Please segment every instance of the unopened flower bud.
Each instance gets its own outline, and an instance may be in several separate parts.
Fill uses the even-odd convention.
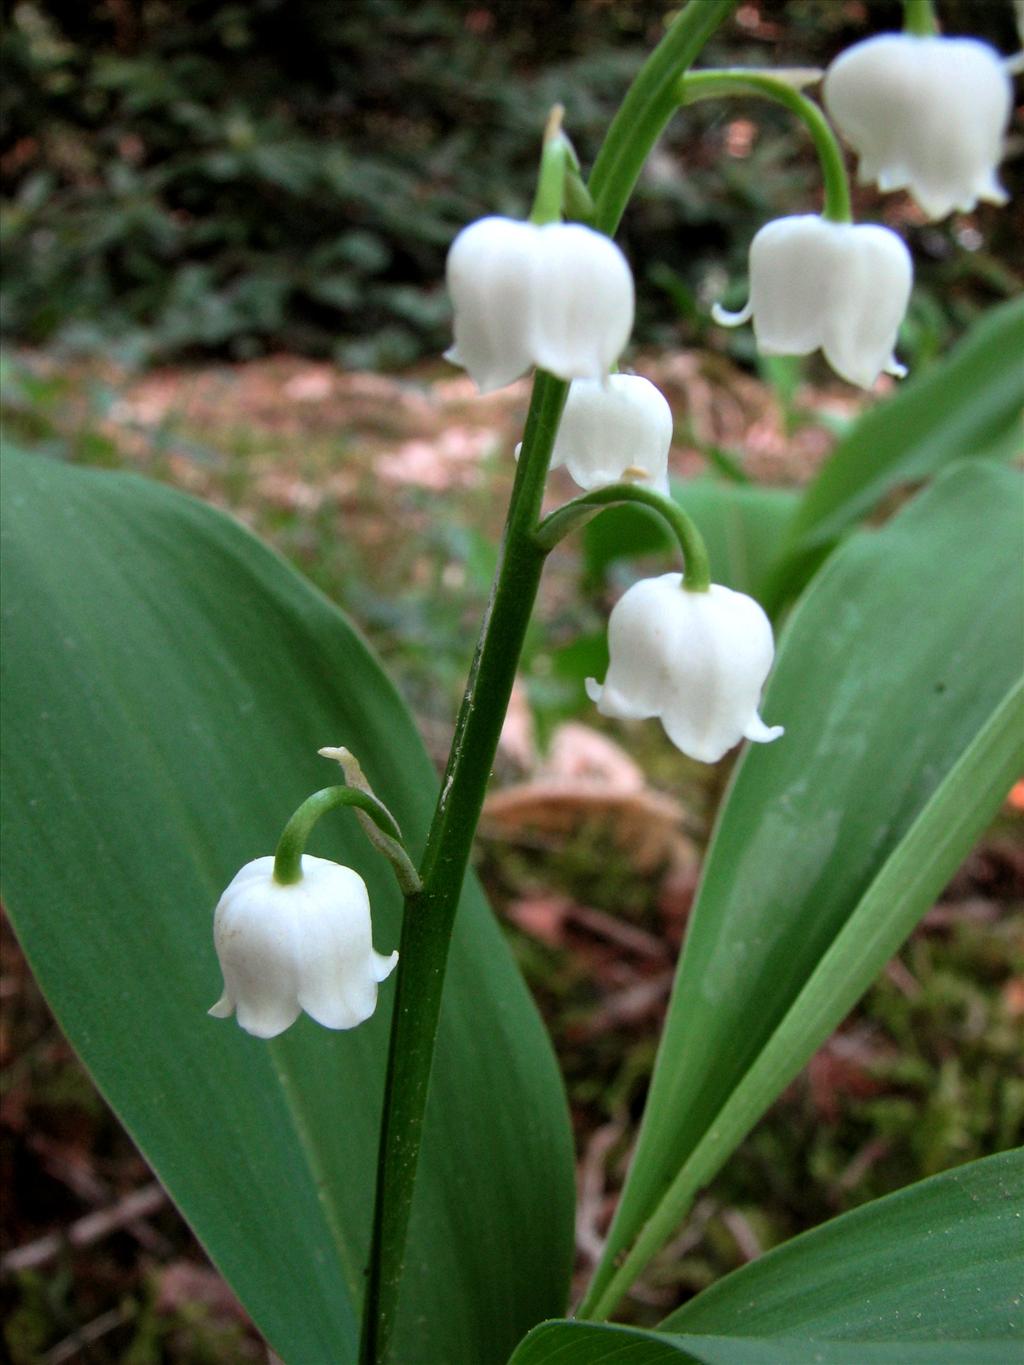
[[[283,885],[274,880],[274,857],[261,857],[244,866],[226,889],[215,911],[214,940],[224,979],[223,995],[208,1013],[222,1019],[236,1013],[240,1027],[259,1038],[272,1038],[287,1029],[303,1010],[328,1029],[349,1029],[368,1019],[375,1010],[378,984],[392,972],[399,953],[384,957],[372,948],[369,898],[364,881],[354,870],[317,857],[302,855],[300,881]]]
[[[905,371],[893,354],[899,326],[906,312],[913,281],[913,265],[903,240],[886,227],[832,222],[815,215],[799,215],[771,221],[756,234],[750,248],[750,299],[743,311],[734,315],[716,306],[713,318],[723,325],[735,326],[752,319],[758,348],[765,355],[805,355],[820,348],[834,371],[849,382],[869,389],[882,371],[902,377]]]
[[[587,692],[602,714],[622,719],[660,718],[667,735],[682,752],[702,762],[714,763],[743,738],[768,743],[783,734],[782,726],[766,726],[758,713],[761,691],[774,658],[772,627],[760,605],[749,597],[716,584],[704,593],[684,590],[680,573],[640,581],[628,590],[612,610],[609,625],[610,664],[603,686],[587,678]]]
[[[605,384],[593,379],[578,379],[572,383],[554,446],[551,468],[564,464],[574,481],[586,491],[629,478],[663,494],[668,492],[667,460],[673,432],[673,417],[665,396],[648,380],[638,375],[612,374]]]
[[[482,393],[497,389],[521,377],[534,361],[531,349],[532,270],[539,229],[531,224],[493,215],[470,224],[455,237],[447,258],[446,276],[454,311],[454,344],[445,357],[466,369]]]
[[[609,237],[580,224],[553,223],[538,228],[538,245],[533,264],[532,356],[536,364],[563,379],[605,379],[626,346],[634,320],[634,287],[631,271],[620,249]]]
[[[954,210],[970,211],[979,199],[1001,204],[1008,198],[996,175],[1013,101],[1012,81],[1000,56],[991,46],[973,39],[885,33],[856,44],[839,55],[826,73],[822,95],[830,116],[860,157],[859,176],[863,182],[875,181],[883,192],[907,188],[931,219],[940,219]]]

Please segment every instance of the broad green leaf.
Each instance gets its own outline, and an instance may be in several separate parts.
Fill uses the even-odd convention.
[[[756,1336],[800,1336],[861,1341],[897,1339],[939,1343],[945,1338],[983,1340],[1024,1341],[1024,1148],[957,1167],[849,1212],[773,1250],[702,1292],[663,1322],[661,1331]]]
[[[4,467],[6,561],[3,579],[5,900],[24,948],[59,1021],[115,1110],[273,1346],[292,1365],[353,1360],[370,1219],[391,987],[385,983],[376,1017],[354,1032],[329,1032],[305,1019],[269,1045],[205,1014],[221,988],[211,933],[213,904],[242,863],[272,851],[283,822],[304,797],[338,775],[315,751],[323,744],[350,746],[417,851],[422,845],[438,782],[406,710],[364,644],[337,610],[247,532],[217,511],[136,477],[77,470],[42,459],[10,456]],[[501,1361],[530,1324],[564,1307],[572,1240],[572,1163],[565,1100],[547,1038],[476,883],[469,883],[460,909],[434,1075],[395,1355],[401,1362]],[[390,871],[358,831],[352,814],[336,812],[319,825],[310,850],[356,867],[369,883],[378,949],[398,943],[401,905]]]
[[[1024,299],[1017,299],[987,314],[945,360],[901,384],[893,395],[864,414],[847,437],[839,443],[807,491],[790,526],[787,544],[765,590],[773,607],[801,587],[839,536],[870,512],[895,488],[930,477],[954,462],[975,457],[987,458],[1020,446],[1020,420],[1024,397]]]
[[[786,724],[786,736],[770,746],[752,746],[741,761],[719,819],[679,969],[634,1162],[585,1311],[594,1311],[664,1239],[682,1216],[693,1193],[712,1176],[759,1116],[854,1003],[931,902],[994,813],[1020,766],[1024,604],[1020,576],[1020,479],[1000,466],[967,465],[951,471],[881,531],[849,541],[811,585],[789,622],[762,710],[767,722]]]
[[[723,482],[715,478],[703,477],[688,481],[673,481],[672,497],[694,518],[707,544],[714,582],[755,596],[798,504],[799,495],[793,490]],[[585,567],[590,577],[603,577],[611,563],[643,554],[672,553],[675,542],[656,515],[629,505],[611,508],[589,523],[583,531]]]
[[[965,1341],[919,1342],[900,1339],[892,1342],[825,1340],[792,1336],[765,1338],[669,1334],[609,1324],[561,1321],[541,1324],[527,1336],[510,1358],[509,1365],[1008,1365],[1006,1341]]]
[[[1019,1149],[962,1166],[865,1205],[779,1247],[722,1279],[667,1318],[655,1332],[601,1324],[551,1321],[535,1328],[513,1354],[510,1365],[657,1365],[695,1361],[713,1365],[977,1365],[1005,1365],[1013,1350],[1009,1343],[1024,1341],[1024,1309],[1020,1283],[1024,1197],[1024,1151]]]

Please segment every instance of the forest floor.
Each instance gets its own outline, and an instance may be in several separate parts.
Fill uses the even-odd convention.
[[[355,619],[403,690],[436,763],[442,764],[491,574],[528,391],[524,383],[483,399],[453,370],[422,369],[397,377],[349,373],[294,357],[129,375],[101,365],[66,367],[39,353],[4,358],[5,439],[43,454],[160,478],[228,510],[274,544]],[[556,667],[558,642],[602,631],[615,586],[585,582],[577,552],[561,548],[551,561],[478,841],[477,867],[554,1038],[570,1095],[579,1159],[578,1269],[581,1284],[600,1250],[640,1113],[709,825],[726,777],[671,752],[656,725],[622,731],[580,707],[580,688]],[[792,1084],[697,1203],[687,1226],[652,1266],[627,1305],[632,1320],[651,1324],[702,1286],[804,1228],[921,1177],[1024,1140],[1024,1080],[1018,1048],[1024,1004],[1024,799],[1011,803],[868,995]],[[227,1364],[266,1358],[257,1335],[65,1042],[4,922],[0,1033],[2,1176],[8,1195],[1,1266],[7,1354],[16,1365],[59,1365],[61,1361]],[[678,422],[671,469],[681,478],[709,471],[778,486],[805,483],[859,407],[846,389],[809,387],[777,372],[772,386],[709,354],[689,352],[636,361],[669,394]],[[552,477],[552,504],[567,496],[568,484]]]

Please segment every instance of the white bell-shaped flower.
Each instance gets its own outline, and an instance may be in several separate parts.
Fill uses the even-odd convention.
[[[273,880],[274,857],[261,857],[242,867],[223,894],[215,910],[214,940],[224,979],[223,995],[208,1013],[222,1019],[236,1013],[241,1027],[259,1038],[272,1038],[287,1029],[303,1010],[328,1029],[353,1028],[374,1014],[378,983],[387,978],[398,960],[397,951],[386,957],[373,951],[369,899],[364,881],[354,870],[315,856],[301,856],[302,880],[285,886]]]
[[[538,228],[538,246],[533,259],[531,353],[536,364],[564,380],[586,379],[605,380],[625,347],[633,325],[635,300],[632,273],[620,249],[610,238],[582,224],[551,223]]]
[[[565,380],[580,378],[605,379],[627,343],[634,317],[634,287],[630,269],[617,245],[604,235],[580,224],[553,223],[541,226],[500,217],[487,217],[466,227],[454,239],[447,261],[447,282],[453,305],[455,342],[445,358],[465,368],[483,393],[513,382],[535,363]]]
[[[831,118],[858,154],[860,180],[875,181],[883,192],[907,188],[931,219],[940,219],[955,210],[969,211],[979,199],[1001,204],[1008,198],[996,175],[1013,101],[1012,80],[999,54],[990,46],[974,39],[887,33],[860,42],[840,54],[825,73],[823,98]]]
[[[758,347],[766,355],[805,355],[820,348],[833,369],[849,382],[869,389],[882,371],[902,377],[905,371],[893,354],[899,326],[905,314],[913,282],[913,265],[903,240],[886,227],[833,222],[816,215],[798,215],[772,221],[757,232],[750,247],[750,299],[745,309],[734,315],[716,306],[712,316],[722,325],[735,326],[752,319]]]
[[[477,221],[458,232],[447,255],[446,278],[453,305],[455,343],[444,357],[466,369],[483,394],[503,386],[522,376],[534,361],[532,351],[533,261],[537,250],[539,229],[535,225],[494,215]]]
[[[662,493],[668,493],[667,461],[673,433],[672,412],[663,394],[647,379],[636,375],[612,374],[605,384],[593,379],[576,379],[571,385],[552,454],[551,468],[565,465],[576,484],[586,491],[627,479]]]
[[[660,718],[668,737],[684,753],[702,762],[714,763],[743,738],[766,743],[784,734],[782,726],[766,726],[758,713],[761,691],[774,659],[772,627],[761,607],[750,597],[715,584],[706,593],[684,590],[680,573],[670,573],[657,578],[641,580],[625,593],[612,611],[609,624],[610,665],[603,686],[587,678],[587,692],[603,715],[624,719]]]

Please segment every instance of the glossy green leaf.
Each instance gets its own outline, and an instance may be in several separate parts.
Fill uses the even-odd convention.
[[[703,1291],[662,1323],[661,1331],[759,1336],[805,1336],[816,1339],[941,1341],[947,1338],[975,1341],[1024,1341],[1024,1148],[960,1166],[853,1210],[773,1250]]]
[[[33,968],[65,1032],[211,1255],[287,1365],[321,1365],[353,1359],[370,1221],[391,985],[384,984],[376,1017],[354,1032],[328,1032],[305,1019],[269,1045],[205,1014],[221,987],[211,936],[212,905],[242,863],[272,851],[282,824],[304,797],[338,775],[315,751],[323,744],[349,745],[416,850],[420,849],[438,782],[406,710],[369,651],[338,611],[239,525],[197,502],[135,477],[77,470],[42,459],[10,456],[4,466],[6,560],[3,581],[5,900]],[[460,908],[429,1108],[394,1358],[404,1362],[501,1361],[530,1324],[564,1307],[572,1240],[572,1158],[565,1100],[547,1037],[476,883],[469,884]],[[310,851],[354,865],[370,884],[377,948],[389,951],[398,942],[401,905],[389,868],[361,836],[351,813],[335,812],[318,825]]]
[[[849,541],[816,579],[788,623],[762,712],[769,723],[785,723],[787,736],[770,746],[752,746],[739,765],[714,836],[679,970],[633,1165],[585,1311],[606,1310],[612,1281],[620,1288],[677,1224],[697,1188],[710,1179],[758,1117],[851,1007],[935,896],[991,817],[1022,763],[1022,621],[1020,479],[1002,467],[969,465],[951,471],[881,531]]]
[[[727,483],[713,478],[704,477],[688,481],[672,481],[672,497],[695,519],[707,546],[714,582],[757,596],[760,586],[792,518],[800,497],[795,490],[760,487],[748,484]],[[583,532],[585,568],[591,577],[602,577],[612,563],[645,554],[672,554],[676,543],[658,517],[635,506],[622,506],[609,509],[587,525]]]
[[[536,1327],[514,1353],[510,1365],[657,1365],[695,1361],[715,1365],[957,1365],[1003,1365],[1024,1338],[1024,1309],[1020,1279],[1024,1209],[1024,1152],[1020,1149],[964,1165],[847,1213],[775,1249],[703,1291],[662,1323],[657,1332],[578,1322],[551,1322]]]
[[[952,463],[969,458],[987,458],[1020,447],[1020,416],[1024,400],[1024,299],[1014,300],[987,314],[945,360],[901,384],[893,395],[865,413],[833,452],[807,490],[790,527],[788,542],[765,590],[771,606],[799,590],[839,536],[875,508],[884,497],[898,487],[931,477]]]
[[[545,1323],[534,1329],[510,1358],[509,1365],[1008,1365],[1006,1341],[883,1342],[873,1341],[840,1341],[793,1337],[757,1338],[668,1334],[614,1325],[563,1321]]]

